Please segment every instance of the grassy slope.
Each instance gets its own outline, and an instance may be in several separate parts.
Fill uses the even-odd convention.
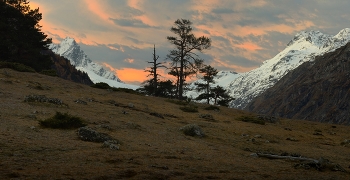
[[[249,114],[243,111],[220,107],[220,112],[204,110],[207,105],[199,104],[199,113],[187,113],[180,110],[178,105],[167,102],[164,98],[145,97],[118,92],[112,92],[66,81],[62,79],[34,73],[22,73],[7,69],[0,69],[0,179],[16,178],[25,179],[67,179],[71,178],[80,179],[119,179],[123,178],[140,179],[274,179],[350,179],[349,173],[339,172],[296,169],[292,166],[298,162],[283,160],[274,160],[252,157],[250,153],[261,152],[268,152],[278,154],[285,152],[299,154],[305,157],[318,159],[322,157],[338,164],[348,170],[350,158],[350,147],[342,146],[341,142],[350,138],[350,127],[337,125],[323,124],[298,120],[282,120],[276,124],[261,125],[238,121],[238,117]],[[38,121],[51,117],[57,112],[67,113],[83,118],[89,126],[100,132],[106,133],[119,140],[121,144],[119,151],[102,148],[102,144],[82,141],[78,138],[76,130],[67,130],[49,129],[40,127]],[[39,103],[24,103],[25,96],[30,94],[45,95],[50,98],[60,98],[68,107]],[[199,125],[208,137],[202,138],[185,136],[178,128],[190,123],[195,123]],[[163,119],[148,114],[151,112],[175,115],[177,118],[167,116]],[[200,118],[198,114],[212,114],[216,121],[210,121]],[[75,103],[77,99],[86,101],[87,105]],[[127,107],[129,103],[135,104],[133,109]],[[313,135],[316,131],[323,135]],[[110,104],[114,101],[118,106]],[[291,139],[298,141],[286,140]]]

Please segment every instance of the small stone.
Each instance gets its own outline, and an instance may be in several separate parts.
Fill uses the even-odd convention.
[[[260,135],[256,135],[253,137],[258,138],[262,138],[262,136]]]
[[[134,104],[130,103],[129,102],[128,107],[133,108],[135,107]]]

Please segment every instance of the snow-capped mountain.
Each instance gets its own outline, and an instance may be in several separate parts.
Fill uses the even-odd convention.
[[[76,42],[73,38],[67,37],[58,44],[51,44],[49,47],[53,52],[62,56],[70,60],[71,64],[75,66],[78,70],[86,72],[90,78],[94,83],[103,82],[107,83],[112,87],[120,87],[125,88],[136,89],[140,87],[135,85],[126,84],[119,79],[114,73],[106,69],[102,66],[92,61],[84,52]]]
[[[309,61],[313,61],[315,57],[333,51],[346,44],[350,41],[350,27],[342,30],[335,36],[324,34],[318,31],[303,31],[294,36],[294,38],[288,43],[286,48],[271,59],[264,61],[260,67],[244,73],[234,74],[227,72],[219,72],[215,80],[217,85],[220,85],[231,91],[231,96],[237,99],[231,102],[231,107],[243,109],[252,99],[259,95],[272,86],[290,71],[294,69],[303,63]]]

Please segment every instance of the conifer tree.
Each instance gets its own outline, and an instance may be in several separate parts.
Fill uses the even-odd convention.
[[[194,51],[202,52],[203,50],[208,49],[211,45],[211,40],[207,37],[202,36],[197,38],[192,32],[192,26],[191,28],[192,22],[189,20],[183,19],[179,19],[174,22],[175,26],[170,29],[177,36],[168,36],[167,39],[171,44],[175,45],[175,49],[171,50],[166,57],[172,61],[171,65],[173,69],[172,70],[173,74],[178,77],[178,98],[183,100],[184,87],[185,81],[187,76],[197,73],[198,69],[202,65],[203,61]]]
[[[51,39],[46,37],[48,36],[41,32],[41,27],[38,22],[42,19],[42,15],[39,11],[39,8],[32,10],[29,5],[29,1],[25,0],[0,0],[0,26],[1,30],[0,37],[0,51],[1,55],[0,60],[3,61],[18,62],[33,67],[35,70],[40,71],[44,69],[51,69],[52,62],[49,58],[42,55],[43,50],[47,49],[47,45],[51,43]]]
[[[195,99],[198,100],[206,99],[208,105],[210,102],[210,98],[213,98],[214,96],[214,95],[211,91],[211,84],[215,84],[214,78],[217,73],[218,73],[217,69],[216,69],[209,65],[204,65],[199,71],[199,72],[204,74],[202,78],[200,79],[204,81],[204,83],[202,83],[198,82],[194,84],[197,86],[197,91],[200,92],[204,92]]]

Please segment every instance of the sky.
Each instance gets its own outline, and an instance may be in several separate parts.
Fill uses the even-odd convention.
[[[219,70],[227,70],[237,72],[246,72],[260,66],[262,62],[273,57],[285,48],[289,41],[300,31],[315,30],[331,35],[336,35],[340,30],[350,27],[350,0],[344,0],[202,0],[73,0],[30,0],[31,8],[38,8],[43,15],[43,19],[39,23],[42,27],[42,31],[56,43],[67,37],[74,38],[85,52],[93,61],[106,66],[110,70],[114,71],[121,80],[127,83],[138,84],[149,78],[143,70],[150,66],[146,61],[152,61],[154,44],[160,62],[166,61],[166,55],[175,47],[167,41],[167,36],[176,36],[169,30],[177,19],[189,19],[193,24],[193,34],[198,37],[203,36],[209,37],[212,41],[212,46],[202,53],[198,52],[205,64],[210,65]],[[164,79],[168,78],[165,68],[161,73]]]

